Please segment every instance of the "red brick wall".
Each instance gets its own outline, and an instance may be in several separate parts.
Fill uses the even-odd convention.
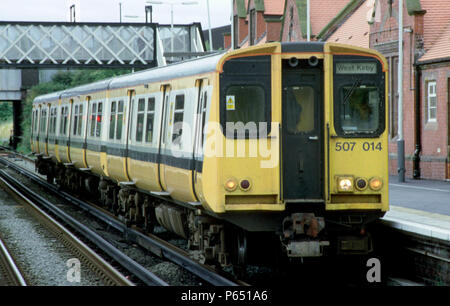
[[[420,164],[421,178],[436,179],[445,179],[449,174],[447,163],[448,149],[448,78],[450,78],[450,63],[438,65],[422,66],[422,72],[420,93],[421,107],[420,111],[421,121],[421,145],[422,149],[420,155],[421,160]],[[424,15],[409,16],[404,6],[404,28],[408,31],[403,33],[404,43],[403,66],[403,134],[405,142],[405,159],[406,177],[413,177],[413,164],[412,160],[415,149],[415,93],[415,71],[413,66],[417,49],[423,36]],[[388,12],[388,1],[380,1],[382,15],[381,22],[375,22],[371,27],[371,35],[370,44],[372,48],[398,40],[398,27],[397,20],[393,17],[388,18],[382,27],[383,20]],[[426,84],[430,79],[437,82],[437,122],[427,122],[426,100],[427,90]],[[390,174],[397,174],[397,137],[389,140],[389,170]],[[397,55],[397,50],[391,50],[383,54],[387,57]],[[398,2],[394,1],[393,11],[397,10]]]
[[[256,14],[257,15],[256,20],[256,41],[258,41],[262,36],[265,33],[267,25],[266,21],[265,21],[263,12],[259,11],[257,11]]]
[[[421,85],[421,110],[422,130],[421,134],[422,138],[422,147],[421,158],[430,161],[421,163],[423,177],[438,179],[445,179],[447,175],[447,167],[446,160],[449,153],[448,149],[448,79],[450,76],[450,63],[423,66]],[[429,81],[436,81],[437,111],[437,115],[436,122],[427,122],[427,96],[428,92],[427,85]]]
[[[227,49],[231,48],[231,35],[229,34],[225,34],[224,37],[224,48]]]
[[[246,23],[245,18],[237,18],[239,19],[238,28],[239,26],[238,33],[238,38],[239,46],[243,41],[248,35],[248,26]]]
[[[280,34],[282,25],[281,22],[268,22],[267,25],[267,42],[279,41],[280,39]]]

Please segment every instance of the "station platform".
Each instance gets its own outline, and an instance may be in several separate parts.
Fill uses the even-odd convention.
[[[389,181],[390,209],[383,218],[383,221],[388,223],[393,227],[417,234],[440,239],[446,241],[450,241],[450,182],[430,180],[418,180],[406,179],[404,183],[400,183],[397,176],[390,176]]]

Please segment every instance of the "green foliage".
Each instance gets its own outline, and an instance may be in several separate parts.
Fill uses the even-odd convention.
[[[13,110],[12,103],[10,102],[1,102],[0,105],[0,122],[10,121],[13,117]]]
[[[32,106],[34,99],[38,96],[90,83],[102,80],[123,74],[130,73],[130,69],[110,69],[106,70],[81,70],[73,72],[67,71],[57,73],[53,78],[51,82],[43,83],[35,86],[28,90],[26,99],[22,107],[21,127],[22,129],[22,138],[17,148],[18,151],[27,154],[31,152],[30,143],[30,139],[31,135],[30,130],[31,126]],[[1,115],[1,104],[0,106],[0,117]]]

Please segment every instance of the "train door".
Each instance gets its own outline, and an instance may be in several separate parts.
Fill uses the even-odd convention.
[[[136,93],[134,89],[130,89],[129,91],[128,89],[128,111],[126,123],[125,144],[124,161],[123,159],[124,171],[124,177],[128,179],[128,181],[131,181],[128,170],[128,169],[129,147],[132,135],[131,134],[131,123],[133,119],[133,112],[135,101]]]
[[[158,164],[158,172],[159,182],[162,190],[166,190],[167,188],[165,180],[165,166],[163,162],[164,158],[164,155],[166,155],[166,148],[168,140],[169,126],[170,102],[169,97],[170,99],[170,85],[165,85],[161,87],[162,95],[163,99],[162,104],[160,132],[158,151],[158,156],[157,160]]]
[[[283,85],[282,110],[283,115],[282,133],[283,198],[287,201],[298,201],[314,199],[323,199],[323,156],[322,151],[323,129],[322,124],[323,120],[322,73],[319,68],[299,64],[295,67],[286,61],[283,67]]]
[[[198,92],[196,113],[195,120],[195,135],[193,155],[193,186],[194,194],[197,198],[203,192],[200,188],[201,184],[198,183],[199,177],[202,173],[203,155],[204,129],[206,122],[207,100],[208,99],[207,88],[209,80],[207,79],[201,79],[197,81]]]
[[[39,153],[45,155],[47,155],[47,149],[46,151],[47,145],[47,121],[48,115],[47,117],[48,111],[48,107],[46,104],[42,104],[40,109],[39,130]]]

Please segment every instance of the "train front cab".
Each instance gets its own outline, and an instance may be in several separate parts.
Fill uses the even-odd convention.
[[[388,208],[388,146],[386,128],[387,117],[386,92],[387,87],[386,64],[384,58],[374,51],[335,44],[307,43],[279,44],[275,43],[231,53],[219,64],[220,100],[217,119],[221,124],[224,140],[223,159],[214,159],[217,167],[209,167],[214,160],[205,157],[205,167],[220,169],[218,191],[206,193],[206,200],[210,203],[218,203],[213,209],[224,218],[249,232],[273,231],[281,235],[288,256],[293,257],[321,256],[325,248],[341,253],[367,253],[371,248],[370,238],[365,231],[366,224],[383,215]],[[258,130],[252,135],[250,122],[255,122]],[[239,149],[244,148],[248,158],[239,157]],[[240,120],[245,127],[240,133],[237,124]],[[267,134],[261,128],[261,123],[267,123]],[[216,201],[207,199],[214,194],[219,197]],[[250,156],[255,146],[258,152],[255,156]],[[208,173],[204,173],[205,181],[209,182]],[[232,129],[226,128],[230,121]],[[214,190],[212,184],[206,189]],[[273,162],[278,156],[280,162]]]

